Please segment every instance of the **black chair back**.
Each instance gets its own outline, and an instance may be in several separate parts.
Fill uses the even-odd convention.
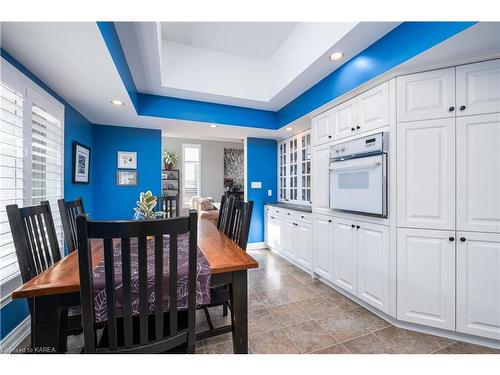
[[[233,203],[232,208],[228,230],[226,234],[240,247],[245,250],[248,242],[248,237],[250,226],[254,202],[252,201],[245,202],[240,200],[235,200]]]
[[[221,205],[219,214],[218,225],[218,229],[227,235],[229,232],[229,228],[231,216],[235,199],[234,197],[226,198],[224,195],[221,200]]]
[[[58,205],[62,224],[66,243],[69,253],[73,252],[76,248],[77,242],[76,217],[81,214],[85,213],[82,198],[77,198],[76,200],[70,201],[66,201],[63,199],[58,199]]]
[[[166,213],[168,218],[178,217],[180,215],[180,211],[179,202],[178,196],[161,196],[159,197],[158,198],[157,205],[156,207],[157,211],[162,211]]]
[[[21,208],[16,205],[7,205],[6,209],[20,270],[23,283],[27,282],[37,275],[46,270],[61,259],[61,255],[49,202],[44,200],[40,205]]]
[[[197,253],[197,211],[190,211],[189,217],[156,220],[134,221],[100,222],[88,221],[85,215],[77,216],[78,252],[85,353],[150,353],[163,352],[187,343],[188,351],[194,352],[195,334]],[[102,239],[104,252],[105,283],[107,318],[101,341],[97,345],[93,291],[93,272],[90,239]],[[188,310],[178,311],[176,293],[171,293],[169,313],[163,312],[163,290],[177,291],[178,267],[178,235],[189,232],[188,277]],[[116,305],[115,260],[113,239],[121,239],[121,261],[122,281],[119,289],[123,299],[123,316],[119,316]],[[148,265],[147,236],[154,236],[154,249],[149,256],[154,256],[154,288],[155,300],[160,302],[158,307],[154,306],[154,311],[150,312],[150,302],[147,296],[148,280]],[[164,285],[163,247],[164,235],[169,235],[169,248],[168,285]],[[131,261],[131,238],[137,238],[137,250],[138,264],[132,268]],[[139,314],[132,314],[131,290],[138,284],[139,301],[134,308]],[[132,274],[138,271],[138,279],[133,281]]]

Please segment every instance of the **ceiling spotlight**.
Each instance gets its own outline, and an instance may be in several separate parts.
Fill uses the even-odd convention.
[[[215,124],[210,124],[209,127],[211,128],[215,128],[218,126]]]
[[[288,131],[292,131],[294,129],[291,127],[286,127],[287,132]]]
[[[331,54],[329,58],[331,62],[335,61],[338,61],[339,60],[343,57],[343,53],[341,52],[335,52]]]
[[[122,101],[118,99],[115,99],[111,101],[112,104],[118,106],[123,106],[125,103]]]

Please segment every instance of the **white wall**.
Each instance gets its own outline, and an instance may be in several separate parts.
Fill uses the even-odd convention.
[[[178,156],[178,162],[175,168],[180,170],[182,176],[182,144],[201,144],[201,195],[204,197],[212,197],[218,203],[221,197],[224,193],[223,183],[224,169],[223,156],[224,152],[224,148],[229,148],[244,149],[244,142],[229,142],[206,140],[188,139],[182,138],[162,137],[162,150],[175,152]]]

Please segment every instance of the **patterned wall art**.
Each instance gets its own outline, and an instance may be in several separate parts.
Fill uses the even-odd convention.
[[[224,189],[231,191],[243,191],[244,179],[244,153],[243,149],[224,148]]]

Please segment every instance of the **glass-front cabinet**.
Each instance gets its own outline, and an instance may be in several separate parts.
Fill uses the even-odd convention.
[[[305,204],[310,204],[311,198],[311,139],[310,130],[281,141],[278,144],[278,152],[279,194],[279,200],[285,202]]]

